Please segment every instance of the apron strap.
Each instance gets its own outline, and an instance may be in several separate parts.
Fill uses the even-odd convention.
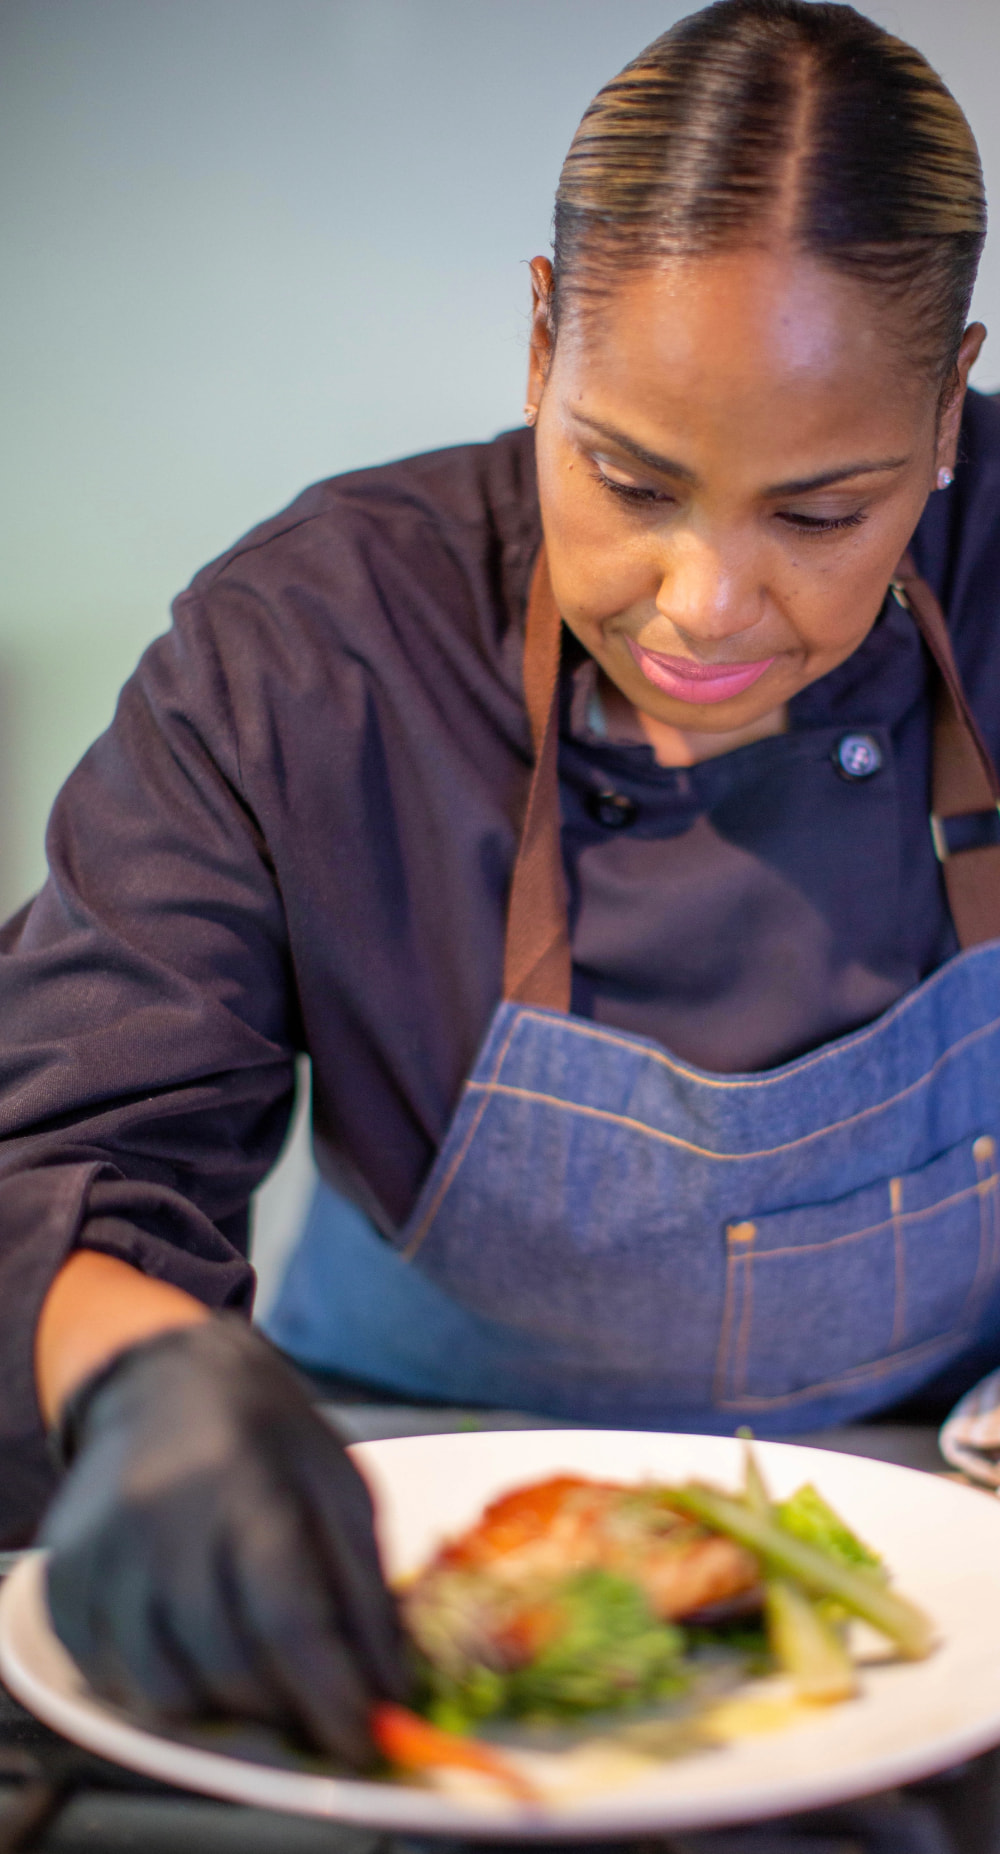
[[[504,960],[504,998],[510,1001],[569,1011],[572,973],[567,890],[561,850],[558,781],[560,618],[551,588],[543,542],[536,560],[528,600],[524,653],[524,691],[536,759],[510,893]],[[951,850],[946,821],[965,815],[1000,812],[1000,783],[988,750],[965,698],[942,609],[930,586],[919,577],[909,554],[903,555],[891,585],[896,598],[913,615],[938,673],[933,736],[931,830],[936,854],[942,863],[949,908],[962,949],[1000,937],[1000,842]]]
[[[994,829],[1000,805],[1000,783],[988,749],[970,709],[959,676],[943,611],[931,587],[919,577],[908,552],[900,562],[891,587],[898,601],[912,613],[938,672],[933,730],[931,830],[935,851],[942,866],[949,907],[962,950],[1000,937],[1000,841],[951,849],[947,821],[977,814],[992,814]]]
[[[524,690],[536,760],[519,848],[513,872],[507,920],[504,968],[504,998],[518,1003],[539,1005],[565,1013],[569,1011],[571,990],[571,952],[568,924],[568,900],[561,848],[558,779],[559,704],[558,683],[561,637],[561,620],[551,588],[543,542],[536,559],[528,601],[524,653]]]

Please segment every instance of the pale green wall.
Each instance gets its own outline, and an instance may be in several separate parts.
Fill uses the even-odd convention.
[[[1,0],[0,42],[0,694],[7,686],[0,769],[0,908],[15,904],[40,880],[42,822],[58,782],[111,713],[116,690],[145,642],[164,625],[169,597],[207,557],[319,475],[400,452],[487,434],[518,419],[523,398],[525,258],[545,247],[558,162],[582,108],[600,82],[687,7],[673,0],[93,0]],[[929,51],[968,108],[999,198],[1000,0],[880,0],[872,12]],[[1000,259],[991,250],[980,295],[986,316],[1000,295]],[[988,352],[979,379],[1000,382],[1000,359]]]
[[[488,434],[520,417],[527,257],[546,246],[551,196],[562,149],[595,85],[664,23],[662,5],[458,0],[2,0],[0,31],[0,671],[8,685],[0,906],[13,905],[40,880],[42,823],[58,783],[111,712],[116,691],[145,642],[165,625],[169,598],[207,558],[318,476],[394,454]]]

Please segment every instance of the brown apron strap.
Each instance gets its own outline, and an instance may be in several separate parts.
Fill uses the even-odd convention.
[[[504,970],[504,998],[520,1003],[541,1005],[564,1013],[570,1009],[571,955],[568,926],[568,902],[561,849],[558,774],[559,709],[558,680],[562,624],[552,592],[543,544],[536,560],[528,601],[524,654],[524,687],[535,755],[535,767],[512,882],[508,912]]]
[[[931,828],[934,847],[942,866],[949,906],[959,942],[963,949],[1000,937],[1000,841],[953,851],[948,846],[947,820],[976,813],[996,813],[1000,807],[1000,783],[989,752],[967,702],[957,668],[943,611],[931,587],[919,577],[908,553],[899,564],[892,586],[896,597],[912,613],[939,673],[933,731]]]
[[[561,851],[558,776],[560,618],[551,589],[543,544],[536,561],[529,594],[524,653],[524,689],[536,760],[509,900],[504,967],[504,998],[568,1012],[571,992],[571,956],[567,912],[567,892]],[[948,903],[962,949],[1000,937],[1000,843],[949,851],[946,824],[950,818],[1000,810],[1000,782],[961,685],[943,612],[933,590],[919,577],[908,553],[900,562],[892,584],[897,599],[912,613],[938,672],[933,739],[931,828],[935,850],[942,863]]]

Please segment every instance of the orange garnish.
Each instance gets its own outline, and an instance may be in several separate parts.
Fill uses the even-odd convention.
[[[535,1806],[541,1801],[540,1792],[499,1753],[477,1740],[465,1738],[434,1726],[409,1709],[390,1703],[382,1703],[375,1708],[370,1722],[373,1739],[387,1760],[404,1770],[417,1771],[446,1767],[463,1768],[490,1777],[520,1803]]]

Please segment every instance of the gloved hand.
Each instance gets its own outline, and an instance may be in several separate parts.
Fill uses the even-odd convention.
[[[284,1728],[359,1770],[373,1761],[368,1721],[373,1704],[384,1698],[405,1702],[409,1687],[407,1656],[395,1605],[381,1575],[368,1490],[339,1441],[273,1348],[235,1316],[222,1315],[136,1345],[80,1387],[63,1414],[58,1439],[71,1465],[45,1520],[40,1542],[49,1547],[48,1600],[57,1634],[98,1693],[148,1717],[241,1716]]]

